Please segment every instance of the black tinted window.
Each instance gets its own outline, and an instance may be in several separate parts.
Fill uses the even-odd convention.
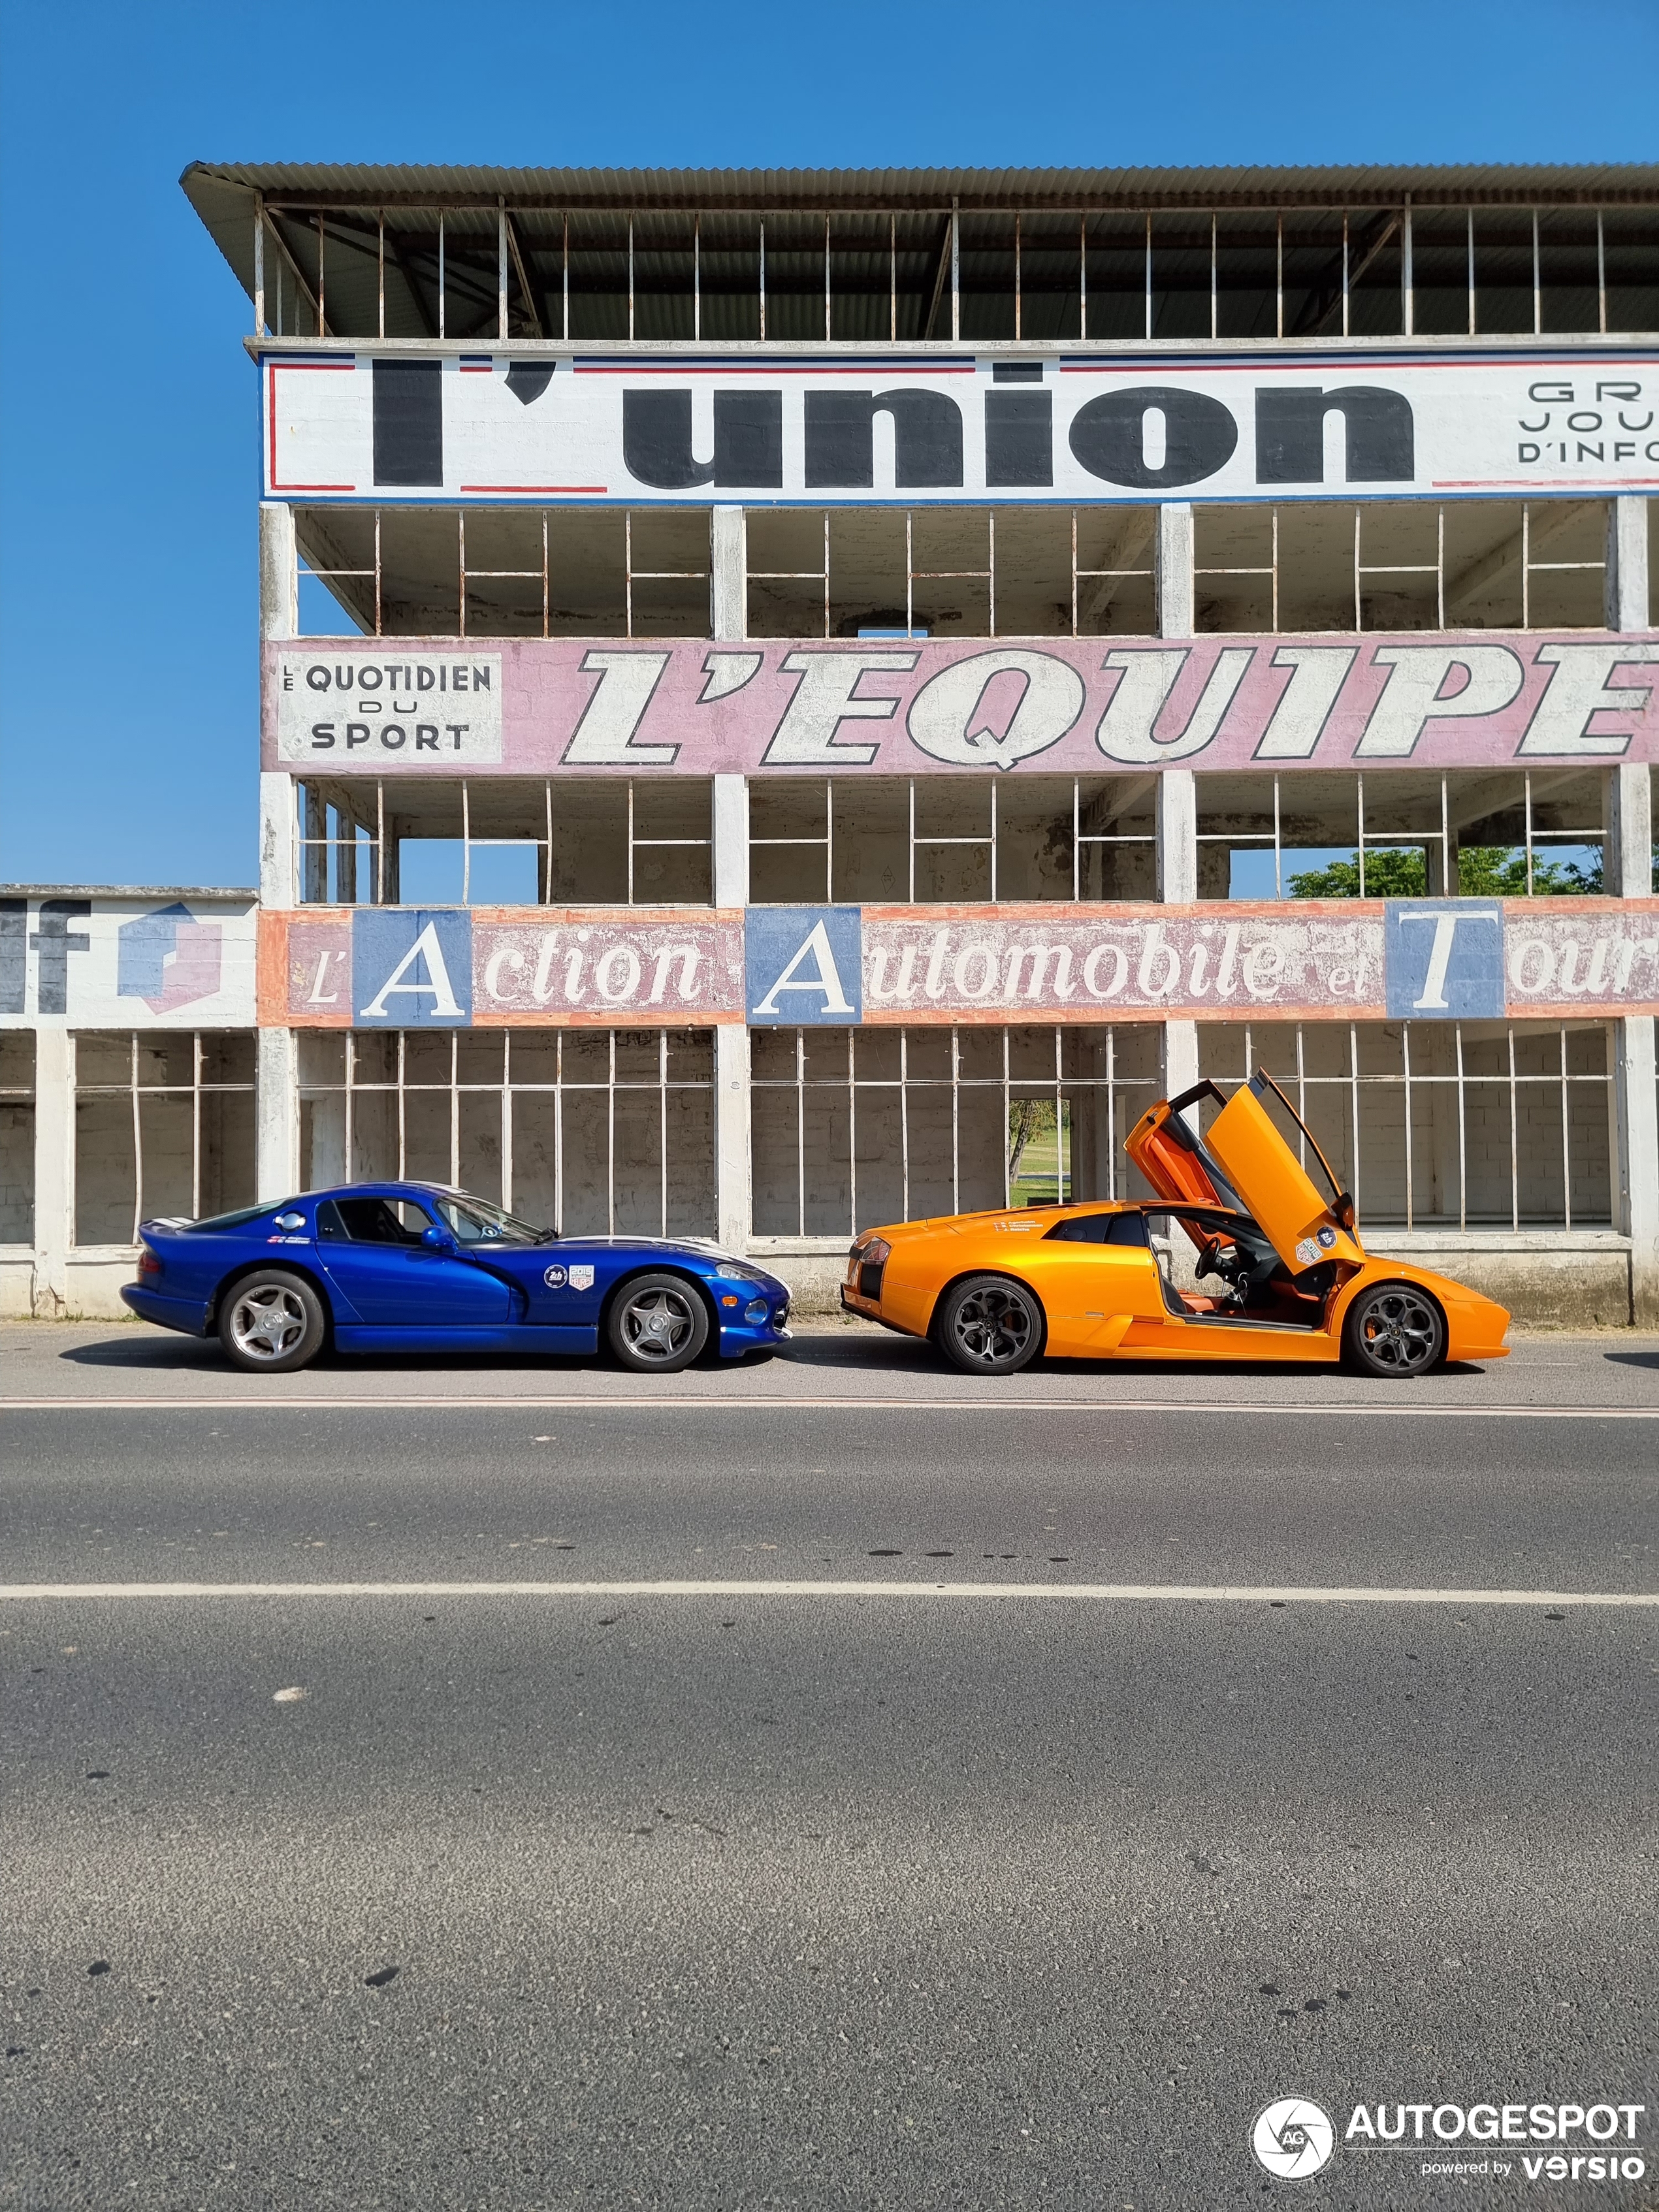
[[[389,1201],[380,1198],[345,1198],[331,1203],[349,1241],[382,1245],[407,1246],[418,1244],[425,1229],[432,1224],[428,1215],[407,1200]]]
[[[1048,1234],[1048,1240],[1097,1243],[1108,1243],[1114,1217],[1109,1214],[1096,1214],[1067,1218],[1059,1223]]]

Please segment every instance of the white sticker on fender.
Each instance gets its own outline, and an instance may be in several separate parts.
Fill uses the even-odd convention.
[[[592,1286],[595,1277],[595,1267],[591,1265],[572,1265],[568,1270],[568,1280],[570,1287],[574,1290],[586,1291]]]

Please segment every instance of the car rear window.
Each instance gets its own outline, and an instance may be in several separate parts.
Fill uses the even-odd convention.
[[[268,1205],[260,1205],[190,1222],[188,1225],[192,1232],[214,1232],[229,1231],[273,1213],[282,1208]]]

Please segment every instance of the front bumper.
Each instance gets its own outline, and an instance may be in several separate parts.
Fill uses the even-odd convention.
[[[119,1294],[124,1303],[140,1318],[167,1328],[197,1336],[207,1334],[209,1306],[200,1299],[172,1297],[151,1290],[136,1281],[121,1286]]]
[[[759,1350],[773,1348],[790,1340],[789,1319],[792,1295],[787,1285],[769,1276],[758,1282],[731,1278],[711,1284],[719,1313],[719,1350],[721,1359],[736,1359]],[[725,1303],[729,1297],[738,1301],[732,1306]]]

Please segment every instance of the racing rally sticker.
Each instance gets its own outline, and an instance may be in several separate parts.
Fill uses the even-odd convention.
[[[550,1266],[544,1271],[544,1280],[545,1286],[554,1289],[563,1287],[567,1280],[567,1271],[562,1265]]]
[[[568,1271],[569,1286],[574,1290],[584,1291],[592,1287],[595,1277],[595,1268],[591,1265],[573,1265]]]

